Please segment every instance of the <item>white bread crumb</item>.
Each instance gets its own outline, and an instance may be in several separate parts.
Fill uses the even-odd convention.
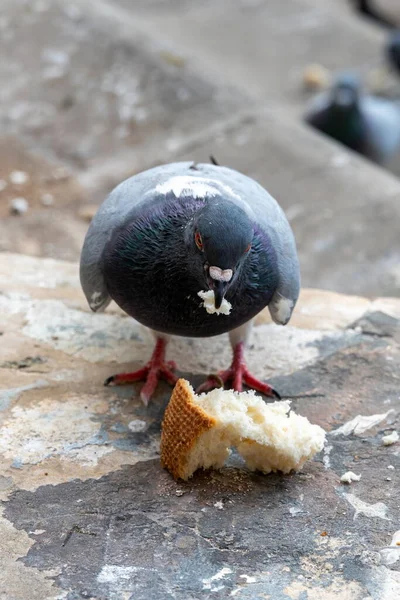
[[[198,295],[203,301],[202,305],[206,310],[208,314],[215,314],[219,315],[220,314],[229,315],[232,307],[231,303],[224,298],[222,301],[220,308],[217,309],[215,306],[215,298],[213,290],[203,291],[203,290],[199,292],[198,291]]]
[[[394,431],[390,434],[382,437],[382,441],[385,446],[391,445],[399,441],[399,436],[397,432],[398,431]]]
[[[253,391],[239,393],[229,390],[215,389],[208,393],[197,396],[187,381],[179,379],[164,418],[161,446],[161,460],[176,478],[189,479],[198,468],[222,468],[231,451],[234,446],[244,459],[248,468],[253,471],[257,470],[264,473],[277,472],[287,473],[300,469],[306,461],[322,450],[325,440],[325,431],[317,425],[311,424],[308,419],[291,411],[289,401],[279,401],[268,404]],[[177,403],[177,397],[181,400],[186,395],[186,404],[192,408],[185,420],[179,418],[184,405]],[[202,431],[199,427],[199,422],[203,419],[207,421],[206,426]],[[187,449],[183,454],[181,450],[184,442]]]
[[[351,484],[354,481],[358,481],[361,479],[361,475],[356,475],[354,472],[348,471],[341,476],[340,481],[343,483]]]

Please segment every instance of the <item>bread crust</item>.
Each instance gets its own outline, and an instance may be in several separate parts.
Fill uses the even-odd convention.
[[[179,379],[176,384],[169,403],[166,409],[162,425],[161,443],[160,447],[161,455],[161,464],[172,474],[175,479],[188,479],[187,466],[190,454],[200,437],[207,431],[213,428],[217,423],[216,419],[207,414],[203,409],[194,403],[194,393],[189,383],[183,379]]]

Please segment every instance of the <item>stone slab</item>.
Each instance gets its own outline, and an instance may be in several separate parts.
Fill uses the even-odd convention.
[[[261,315],[248,351],[248,362],[260,377],[270,377],[283,396],[291,399],[293,408],[329,431],[325,450],[297,474],[264,476],[246,471],[235,455],[221,472],[199,472],[189,483],[175,482],[160,466],[158,454],[160,423],[171,389],[162,384],[147,409],[139,402],[138,385],[112,389],[101,387],[104,377],[127,366],[128,356],[138,366],[151,351],[151,336],[115,308],[99,316],[88,312],[78,285],[76,264],[2,253],[0,257],[0,496],[2,500],[0,522],[0,589],[5,600],[47,599],[140,600],[217,598],[323,600],[393,600],[400,592],[399,560],[390,545],[398,526],[399,445],[383,446],[382,435],[399,427],[400,301],[395,299],[370,300],[304,289],[293,323],[284,328],[275,326]],[[177,340],[168,351],[178,361],[180,372],[196,383],[209,371],[229,362],[226,337],[204,340]],[[362,478],[350,486],[340,483],[340,476],[350,469]],[[16,278],[8,277],[11,266]]]

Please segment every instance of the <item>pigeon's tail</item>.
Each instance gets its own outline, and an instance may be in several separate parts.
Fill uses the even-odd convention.
[[[211,163],[212,164],[216,166],[220,166],[220,164],[212,154],[211,156],[210,154],[209,159]]]

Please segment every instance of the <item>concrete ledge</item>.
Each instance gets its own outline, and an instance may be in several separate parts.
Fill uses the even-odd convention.
[[[400,583],[396,566],[386,551],[397,528],[398,445],[382,446],[382,435],[399,427],[400,299],[370,300],[314,290],[304,290],[292,324],[284,328],[272,325],[260,314],[247,357],[258,376],[271,377],[284,396],[292,398],[293,409],[329,430],[326,450],[297,475],[264,477],[247,472],[233,455],[230,466],[218,473],[199,473],[187,484],[179,485],[159,466],[158,453],[160,422],[171,390],[163,384],[147,409],[139,402],[137,385],[111,389],[101,386],[105,377],[126,366],[127,357],[139,365],[150,352],[151,336],[116,309],[96,316],[85,307],[77,279],[76,264],[0,253],[0,378],[0,496],[2,500],[0,585],[5,598],[16,600],[35,598],[179,599],[206,597],[273,598],[277,600],[308,598],[390,599],[398,596]],[[226,337],[204,340],[176,340],[169,349],[184,374],[197,382],[207,370],[224,366],[229,359]],[[340,483],[340,476],[349,469],[362,476],[349,487]]]

